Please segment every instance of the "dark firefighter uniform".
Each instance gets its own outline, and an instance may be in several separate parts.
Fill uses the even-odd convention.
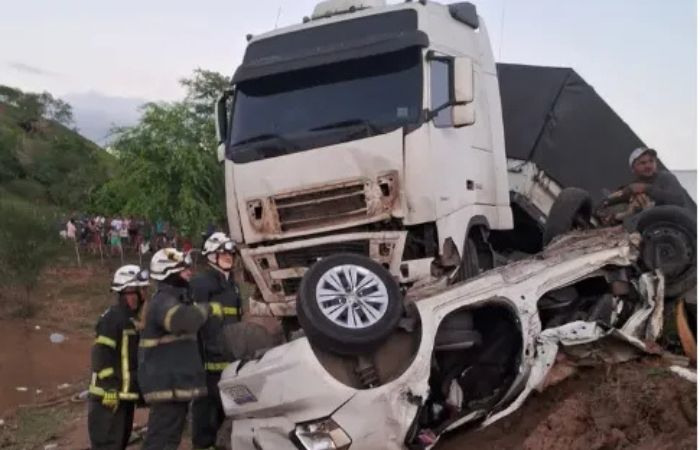
[[[208,392],[206,396],[197,399],[193,402],[192,413],[192,442],[195,450],[213,448],[216,441],[217,432],[224,420],[224,414],[219,393],[218,386],[223,369],[231,362],[231,358],[225,349],[223,326],[240,321],[240,297],[238,288],[231,276],[227,277],[221,272],[211,267],[194,277],[191,282],[191,289],[194,300],[201,304],[209,303],[211,311],[222,313],[215,315],[211,315],[199,332],[199,343],[206,373]]]
[[[187,283],[183,281],[180,285],[169,284],[167,280],[158,284],[158,289],[149,304],[139,346],[139,384],[145,400],[150,406],[148,428],[143,446],[143,450],[175,450],[179,445],[185,425],[188,405],[190,401],[206,394],[206,380],[197,343],[197,332],[208,317],[208,306],[193,304],[189,296]]]
[[[88,392],[90,397],[88,415],[90,441],[92,450],[124,449],[127,445],[132,429],[135,404],[139,399],[139,391],[136,378],[138,335],[135,326],[135,314],[127,305],[121,303],[110,306],[100,318],[96,327],[96,338],[92,350],[92,377]]]

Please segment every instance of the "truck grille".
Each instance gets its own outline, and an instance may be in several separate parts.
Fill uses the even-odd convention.
[[[282,285],[283,291],[285,296],[293,296],[297,294],[301,282],[301,278],[290,278],[282,280]]]
[[[326,244],[316,246],[283,251],[276,253],[277,264],[280,269],[299,267],[309,267],[318,260],[333,254],[342,253],[351,253],[369,256],[369,241],[365,240],[350,241]]]
[[[287,231],[300,229],[310,226],[316,226],[335,221],[339,219],[344,219],[367,216],[367,204],[363,182],[354,184],[310,192],[290,195],[283,195],[273,198],[277,210],[281,231]]]

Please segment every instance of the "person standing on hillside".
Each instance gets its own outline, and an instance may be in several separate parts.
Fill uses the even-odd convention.
[[[148,285],[148,273],[135,265],[127,265],[120,268],[115,272],[111,288],[117,295],[117,301],[102,314],[96,326],[96,337],[92,352],[92,376],[89,388],[88,421],[88,429],[92,450],[122,450],[126,448],[131,434],[135,406],[140,398],[136,375],[138,336],[138,316],[145,299],[145,290]]]
[[[67,239],[70,239],[74,241],[76,240],[77,226],[76,228],[75,222],[73,218],[70,218],[67,223],[66,226],[66,235]]]
[[[197,342],[197,333],[212,312],[208,305],[193,303],[189,293],[189,281],[192,275],[190,256],[173,248],[166,248],[156,252],[151,261],[151,278],[158,281],[157,291],[149,303],[139,347],[138,379],[144,397],[150,408],[147,430],[143,446],[143,450],[176,450],[180,443],[185,425],[189,402],[206,394],[206,379]]]
[[[192,442],[194,450],[214,448],[218,431],[224,421],[224,414],[218,387],[222,371],[231,362],[224,347],[223,326],[240,321],[241,313],[241,304],[238,286],[234,283],[232,271],[235,260],[235,244],[225,233],[217,232],[210,235],[203,245],[202,254],[207,257],[208,269],[193,278],[191,285],[193,299],[200,304],[209,304],[212,310],[218,310],[221,314],[209,318],[199,332],[199,343],[204,362],[208,392],[206,396],[194,400],[192,408]]]

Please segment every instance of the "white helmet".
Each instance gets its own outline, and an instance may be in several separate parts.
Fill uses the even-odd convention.
[[[180,272],[192,266],[192,260],[190,254],[179,251],[174,248],[164,248],[155,253],[150,264],[150,274],[151,278],[161,281],[167,278],[169,275]]]
[[[129,287],[143,287],[149,285],[149,274],[147,270],[142,270],[138,265],[124,265],[117,270],[114,275],[113,281],[111,285],[111,290],[115,292],[120,292]]]
[[[206,256],[211,255],[209,254],[228,252],[233,253],[236,248],[235,242],[223,232],[214,232],[205,242],[203,248],[202,254]]]

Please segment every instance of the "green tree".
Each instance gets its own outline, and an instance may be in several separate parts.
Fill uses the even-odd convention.
[[[116,176],[96,192],[94,202],[95,209],[111,214],[120,213],[145,217],[153,221],[160,219],[167,220],[183,234],[193,237],[199,234],[210,221],[221,221],[224,216],[224,197],[223,170],[216,160],[216,141],[212,114],[214,101],[226,84],[225,78],[217,73],[197,69],[192,78],[180,81],[187,91],[184,101],[171,103],[150,103],[144,106],[141,119],[137,126],[116,130],[111,151],[119,158]]]
[[[4,218],[0,222],[0,273],[4,275],[3,279],[15,284],[22,288],[25,297],[20,309],[21,316],[31,316],[35,310],[31,295],[39,276],[44,268],[54,260],[60,250],[60,244],[58,234],[53,225],[50,217],[9,202],[0,202],[0,217]]]
[[[16,100],[18,111],[18,123],[26,132],[30,132],[34,130],[36,124],[42,117],[45,112],[45,103],[44,105],[45,96],[41,94],[29,93],[24,93]]]

